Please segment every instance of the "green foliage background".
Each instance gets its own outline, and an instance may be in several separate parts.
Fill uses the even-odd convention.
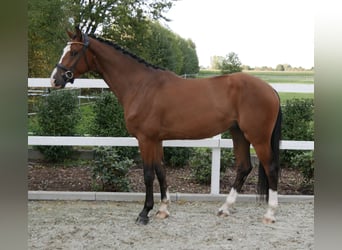
[[[67,39],[66,30],[73,30],[75,25],[79,25],[83,32],[90,34],[95,34],[111,40],[140,57],[157,66],[173,71],[178,74],[193,74],[198,72],[199,68],[198,63],[198,59],[194,42],[182,38],[167,28],[158,21],[162,20],[164,23],[168,21],[164,13],[172,7],[174,0],[153,0],[149,1],[139,0],[109,0],[105,1],[63,0],[56,0],[52,1],[42,0],[28,1],[28,42],[28,62],[29,68],[28,73],[29,77],[48,77],[60,57],[62,50],[66,43]]]
[[[80,90],[64,90],[60,91],[53,91],[47,96],[40,99],[37,117],[37,125],[35,133],[44,136],[70,136],[75,134],[77,125],[80,119],[80,111],[78,107],[78,100],[77,96]],[[71,156],[73,149],[69,146],[38,146],[38,148],[44,155],[47,160],[55,162],[64,160]]]
[[[309,98],[294,98],[286,101],[282,109],[283,111],[282,136],[282,140],[293,140],[314,141],[314,122],[313,118],[314,114],[314,103],[313,99]],[[288,150],[283,150],[280,155],[281,157],[281,162],[284,167],[289,166],[300,169],[304,177],[307,182],[313,180],[314,174],[314,160],[312,151]]]
[[[126,137],[130,136],[126,128],[123,109],[115,96],[112,92],[104,91],[95,102],[93,109],[94,116],[90,130],[91,135],[95,136],[114,137]],[[116,147],[116,153],[121,157],[125,157],[129,159],[133,159],[137,158],[138,153],[138,149],[134,147]]]

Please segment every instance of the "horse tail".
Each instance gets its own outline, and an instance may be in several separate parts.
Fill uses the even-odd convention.
[[[278,182],[279,175],[280,171],[280,152],[279,148],[281,135],[282,111],[280,105],[279,109],[276,122],[272,133],[271,140],[272,160],[271,164],[271,168],[274,168],[274,172],[278,175],[276,177]],[[261,200],[268,201],[269,191],[268,193],[269,187],[268,179],[267,177],[263,166],[261,162],[259,163],[258,184],[258,189],[259,199]]]

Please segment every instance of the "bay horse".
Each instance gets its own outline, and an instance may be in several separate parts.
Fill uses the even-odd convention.
[[[82,33],[77,27],[74,32],[67,31],[70,40],[65,47],[59,62],[51,75],[51,83],[53,88],[64,88],[68,82],[73,83],[74,79],[89,71],[96,72],[100,74],[123,107],[126,126],[129,133],[137,138],[143,163],[144,180],[146,191],[144,206],[135,223],[146,225],[149,221],[149,212],[154,207],[153,182],[156,174],[160,186],[161,204],[155,217],[163,219],[169,216],[168,206],[170,202],[165,170],[162,164],[163,156],[162,141],[176,139],[197,139],[208,138],[223,132],[229,130],[232,136],[237,172],[235,180],[224,204],[219,208],[218,216],[224,217],[229,215],[229,210],[234,204],[238,194],[252,168],[250,157],[250,144],[252,144],[260,161],[258,190],[260,194],[268,200],[268,207],[263,219],[264,223],[275,223],[275,212],[278,205],[277,191],[279,166],[279,148],[281,124],[281,113],[279,96],[273,88],[262,80],[245,73],[236,73],[209,78],[197,79],[184,79],[171,72],[152,65],[114,43],[95,36]]]

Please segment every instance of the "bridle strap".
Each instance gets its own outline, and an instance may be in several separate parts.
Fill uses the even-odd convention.
[[[65,81],[68,82],[73,83],[74,79],[74,72],[73,74],[74,69],[77,65],[80,59],[84,54],[85,56],[85,52],[89,45],[89,39],[87,34],[82,33],[83,41],[84,42],[69,42],[66,44],[70,45],[75,44],[79,44],[83,45],[83,47],[82,51],[78,56],[74,64],[69,68],[66,67],[60,63],[55,66],[57,67],[65,71],[65,72],[62,76]],[[86,55],[85,57],[85,61],[89,70],[89,67],[90,69]]]
[[[85,46],[87,45],[83,42],[67,42],[67,45],[78,44],[80,44]]]

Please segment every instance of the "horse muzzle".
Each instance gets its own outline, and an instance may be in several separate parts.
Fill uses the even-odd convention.
[[[62,74],[58,73],[61,71],[57,69],[61,67],[56,67],[51,75],[50,80],[50,81],[52,88],[58,88],[56,89],[63,88],[64,88],[68,82],[73,83],[74,81],[74,76],[73,72],[69,70],[65,70]]]
[[[61,64],[58,64],[56,65],[57,69],[63,70],[64,72],[61,76],[64,82],[64,85],[69,82],[72,84],[73,84],[74,80],[74,74],[72,69],[73,67],[70,69]]]
[[[64,88],[67,82],[61,77],[59,78],[61,79],[56,79],[55,77],[51,77],[50,79],[51,87],[57,89]]]

